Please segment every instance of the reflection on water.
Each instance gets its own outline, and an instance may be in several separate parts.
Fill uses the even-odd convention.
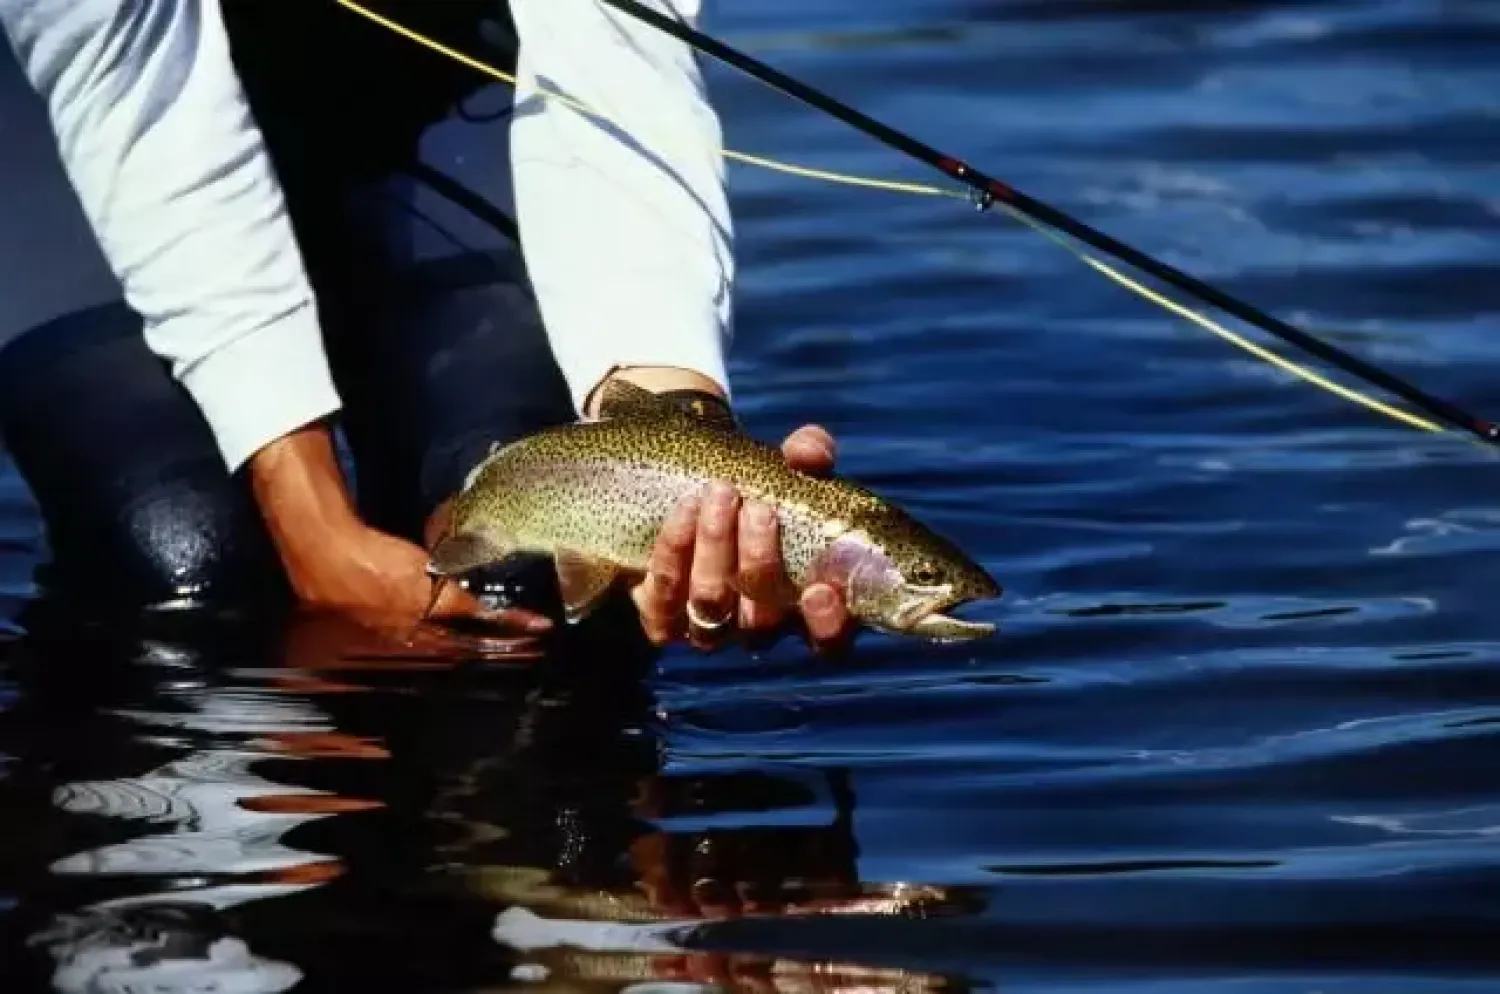
[[[908,990],[950,986],[946,977],[804,957],[703,951],[703,925],[732,918],[826,915],[927,917],[975,910],[974,898],[912,882],[861,883],[853,821],[857,800],[845,769],[741,767],[679,776],[664,770],[658,716],[639,669],[647,656],[612,618],[560,652],[541,669],[432,660],[349,663],[384,645],[333,620],[311,619],[292,625],[272,666],[263,641],[208,625],[190,634],[92,637],[38,627],[5,658],[23,703],[4,716],[5,747],[30,758],[7,783],[14,823],[48,824],[52,831],[26,830],[3,861],[23,874],[25,940],[35,956],[25,967],[58,990],[338,990],[392,978],[450,989],[620,990],[645,984],[683,983],[759,991]],[[43,861],[40,853],[60,844],[68,850]],[[412,934],[431,928],[435,946]]]
[[[1021,227],[948,199],[895,196],[731,166],[741,259],[734,372],[745,422],[767,440],[817,420],[839,435],[841,467],[950,533],[1008,587],[993,642],[932,649],[870,636],[851,663],[818,663],[791,644],[760,656],[670,654],[653,663],[608,626],[543,663],[468,664],[405,658],[329,625],[249,628],[162,618],[126,633],[31,609],[0,648],[0,994],[148,977],[156,991],[216,989],[447,994],[557,986],[688,994],[708,986],[780,991],[984,987],[1012,994],[1491,994],[1500,987],[1500,641],[1495,636],[1496,452],[1398,426],[1291,379],[1108,283]],[[718,6],[717,30],[784,68],[1101,228],[1491,417],[1500,415],[1500,6],[1490,0],[763,0]],[[930,172],[753,82],[710,66],[731,147],[825,168],[931,181]],[[30,597],[39,526],[14,475],[0,471],[0,616]]]

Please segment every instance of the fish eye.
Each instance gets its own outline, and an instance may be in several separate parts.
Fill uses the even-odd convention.
[[[940,571],[932,563],[924,562],[916,566],[912,575],[912,580],[916,585],[929,586],[936,585],[941,579]]]

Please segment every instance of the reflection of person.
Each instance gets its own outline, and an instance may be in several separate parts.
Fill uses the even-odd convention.
[[[333,734],[328,717],[308,698],[292,694],[257,694],[242,687],[223,687],[211,674],[214,663],[246,662],[225,646],[254,644],[238,626],[191,642],[166,637],[92,636],[64,618],[31,611],[26,638],[12,660],[33,722],[45,714],[60,727],[31,742],[21,761],[48,772],[84,767],[88,773],[55,781],[46,795],[50,810],[27,812],[27,820],[50,826],[45,852],[57,854],[57,843],[89,842],[55,857],[46,869],[72,893],[108,893],[109,898],[63,909],[29,934],[28,945],[51,957],[50,986],[63,994],[145,990],[169,994],[214,990],[269,994],[290,990],[302,980],[304,972],[240,929],[245,909],[316,890],[343,872],[339,857],[287,842],[294,829],[352,810],[369,810],[371,802],[271,779],[255,768],[259,758],[298,756],[290,749],[273,751],[277,743]],[[134,759],[160,753],[142,744],[154,734],[191,745],[142,771]],[[100,659],[103,678],[77,680],[78,659]],[[79,821],[120,826],[119,833],[76,832]]]
[[[100,905],[59,921],[48,931],[33,937],[33,945],[45,947],[57,964],[50,983],[61,994],[95,994],[102,991],[150,990],[159,994],[174,994],[227,989],[246,994],[276,994],[293,989],[303,978],[303,972],[293,964],[256,955],[243,940],[225,932],[217,914],[205,904],[159,899],[146,901]]]
[[[519,114],[441,118],[477,86],[465,72],[329,4],[322,11],[242,0],[144,0],[125,9],[111,0],[0,0],[0,24],[43,109],[9,94],[23,124],[0,165],[1,295],[0,430],[42,507],[61,583],[80,574],[157,599],[221,592],[262,558],[304,604],[405,623],[421,612],[431,589],[418,539],[486,447],[591,411],[600,383],[618,376],[696,406],[728,407],[724,354],[735,265],[718,126],[690,49],[594,0],[513,4],[519,45]],[[737,572],[778,566],[774,518],[722,487],[675,517],[634,600],[651,638],[712,646],[735,627],[767,631],[785,619],[735,594]],[[467,219],[434,219],[431,190],[407,177],[413,169],[481,163],[487,183],[508,137],[526,266]],[[801,612],[815,645],[844,638],[850,624],[835,590],[811,590]],[[480,15],[504,9],[482,2],[410,6],[405,15],[473,36]],[[831,467],[833,439],[809,426],[786,440],[788,461],[815,472]],[[340,410],[358,479],[358,504],[344,482],[328,420]],[[474,597],[451,586],[438,609],[447,615],[485,615]],[[602,111],[612,126],[537,94],[544,85]],[[655,7],[695,19],[698,0],[657,0]],[[514,611],[485,617],[540,629],[545,619]]]

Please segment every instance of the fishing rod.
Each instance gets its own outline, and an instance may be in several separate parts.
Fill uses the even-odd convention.
[[[601,0],[607,4],[784,93],[807,104],[971,188],[977,209],[986,210],[997,201],[1018,213],[1056,229],[1121,260],[1404,399],[1442,421],[1492,443],[1500,442],[1500,425],[1478,417],[1455,404],[1429,394],[1401,378],[1226,293],[976,169],[958,157],[948,155],[841,102],[700,31],[656,11],[637,0]]]

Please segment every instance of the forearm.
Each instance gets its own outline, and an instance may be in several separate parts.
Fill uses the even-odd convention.
[[[732,323],[733,235],[724,182],[721,133],[692,53],[679,42],[594,0],[517,0],[511,5],[521,40],[518,101],[527,108],[513,124],[513,155],[517,206],[527,264],[554,351],[579,411],[588,414],[594,389],[611,371],[624,370],[625,377],[728,393],[724,354]],[[597,111],[597,118],[537,92],[545,86]],[[689,20],[697,18],[698,0],[670,0],[670,6]]]
[[[46,102],[63,164],[129,302],[144,318],[146,342],[171,368],[202,409],[231,471],[266,443],[337,409],[338,401],[324,355],[317,313],[277,182],[234,71],[218,0],[0,0],[0,21],[32,85]]]
[[[320,421],[284,435],[262,447],[248,462],[247,475],[273,541],[293,583],[328,557],[330,542],[360,526],[358,514],[346,486],[329,428]]]

